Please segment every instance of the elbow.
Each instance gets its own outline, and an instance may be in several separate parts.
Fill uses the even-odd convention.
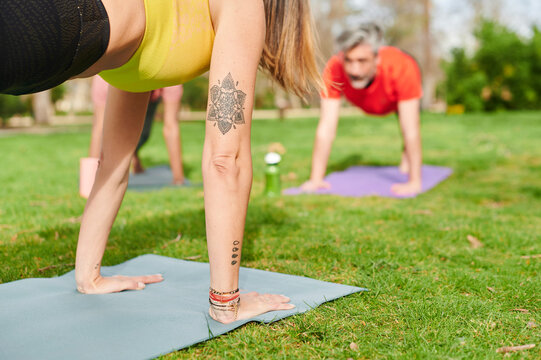
[[[131,155],[121,159],[112,159],[106,156],[102,153],[98,162],[97,173],[94,184],[102,184],[111,189],[118,189],[127,187],[129,176],[129,168],[131,161]]]
[[[211,171],[220,177],[231,178],[236,178],[240,172],[240,165],[238,162],[238,158],[236,154],[229,154],[226,153],[222,154],[216,154],[211,157],[208,165]]]
[[[416,133],[412,133],[410,134],[406,134],[403,136],[405,144],[406,143],[419,143],[421,139],[420,134]]]
[[[251,178],[252,174],[252,169],[250,156],[244,156],[237,152],[217,152],[209,155],[203,165],[203,175],[206,181],[215,182],[215,181],[227,186],[229,188],[237,188],[240,182],[244,182],[244,177]]]

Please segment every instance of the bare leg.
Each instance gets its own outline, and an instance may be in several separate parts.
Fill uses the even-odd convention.
[[[180,134],[178,119],[178,114],[180,107],[179,101],[166,101],[164,98],[164,121],[163,134],[169,156],[171,169],[173,174],[173,183],[179,185],[184,183],[184,176],[182,162],[182,154]]]
[[[94,105],[94,113],[89,151],[89,157],[99,158],[100,155],[102,138],[104,117],[105,111],[105,105]]]
[[[101,263],[110,231],[117,214],[127,187],[130,162],[141,131],[149,95],[148,93],[128,93],[111,87],[109,91],[105,116],[102,151],[96,179],[84,212],[80,230],[77,248],[75,276],[78,291],[85,293],[109,293],[132,289],[143,289],[146,283],[158,282],[162,280],[161,275],[157,275],[133,277],[102,277],[100,273]]]
[[[409,174],[410,168],[407,156],[405,149],[402,152],[400,166],[399,164],[399,169],[401,173],[405,174]]]
[[[136,151],[133,156],[132,161],[132,165],[133,173],[135,174],[139,174],[144,173],[145,170],[138,155],[138,152]]]
[[[133,173],[138,174],[143,173],[145,170],[143,166],[140,158],[138,154],[139,150],[145,145],[148,140],[150,136],[155,115],[157,108],[159,104],[159,97],[158,99],[150,100],[149,104],[148,104],[143,127],[142,131],[132,158],[132,167]]]
[[[79,193],[83,198],[88,198],[94,183],[97,170],[102,143],[103,126],[108,85],[105,81],[98,76],[95,76],[92,80],[92,94],[93,108],[94,112],[93,117],[91,136],[89,148],[89,157],[80,159],[79,188]]]

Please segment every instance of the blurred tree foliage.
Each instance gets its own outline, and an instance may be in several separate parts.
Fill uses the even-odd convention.
[[[182,85],[184,89],[182,99],[182,105],[189,109],[202,111],[206,110],[208,94],[208,74],[204,74]],[[278,86],[274,87],[272,81],[267,77],[262,74],[258,74],[258,80],[256,83],[256,88],[254,102],[255,109],[271,109],[275,108],[274,100],[274,96],[275,91]]]
[[[0,126],[6,126],[10,118],[15,115],[33,115],[34,110],[32,108],[31,96],[17,96],[0,94]],[[63,97],[66,92],[66,87],[62,84],[52,89],[51,95],[53,103],[63,98]]]
[[[207,103],[208,89],[208,75],[206,76],[200,76],[184,84],[183,83],[183,88],[182,105],[187,107],[192,110],[206,110]]]
[[[0,126],[6,126],[8,119],[12,116],[16,114],[24,114],[29,113],[31,108],[30,103],[27,98],[25,98],[18,96],[0,94]]]
[[[445,63],[446,80],[443,85],[448,105],[463,105],[466,111],[486,111],[524,109],[541,109],[541,31],[534,26],[532,38],[525,39],[506,27],[493,21],[482,21],[475,33],[478,44],[477,50],[470,56],[461,48],[453,50],[451,60]]]
[[[53,103],[56,103],[57,101],[62,99],[66,93],[66,88],[65,84],[62,84],[52,89],[51,95],[51,99]]]

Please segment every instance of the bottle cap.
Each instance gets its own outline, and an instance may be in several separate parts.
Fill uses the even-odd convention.
[[[277,164],[281,161],[281,157],[278,153],[274,152],[270,152],[266,154],[264,159],[266,163],[266,164],[271,165]]]

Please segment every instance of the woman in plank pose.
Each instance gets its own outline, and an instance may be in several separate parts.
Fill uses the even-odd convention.
[[[0,54],[0,93],[21,94],[46,90],[74,77],[88,77],[98,73],[113,86],[108,93],[100,162],[94,185],[84,211],[77,247],[75,276],[78,291],[89,294],[106,293],[145,288],[145,284],[162,281],[161,275],[103,277],[100,273],[101,262],[109,234],[126,190],[130,161],[140,134],[151,90],[182,83],[210,69],[209,80],[209,98],[202,165],[207,238],[210,267],[209,313],[215,320],[225,323],[249,318],[268,311],[294,308],[286,296],[252,293],[238,294],[238,276],[246,214],[252,180],[250,134],[255,82],[258,66],[262,67],[284,88],[301,96],[320,88],[320,76],[316,66],[314,35],[308,0],[3,0],[0,4]]]

